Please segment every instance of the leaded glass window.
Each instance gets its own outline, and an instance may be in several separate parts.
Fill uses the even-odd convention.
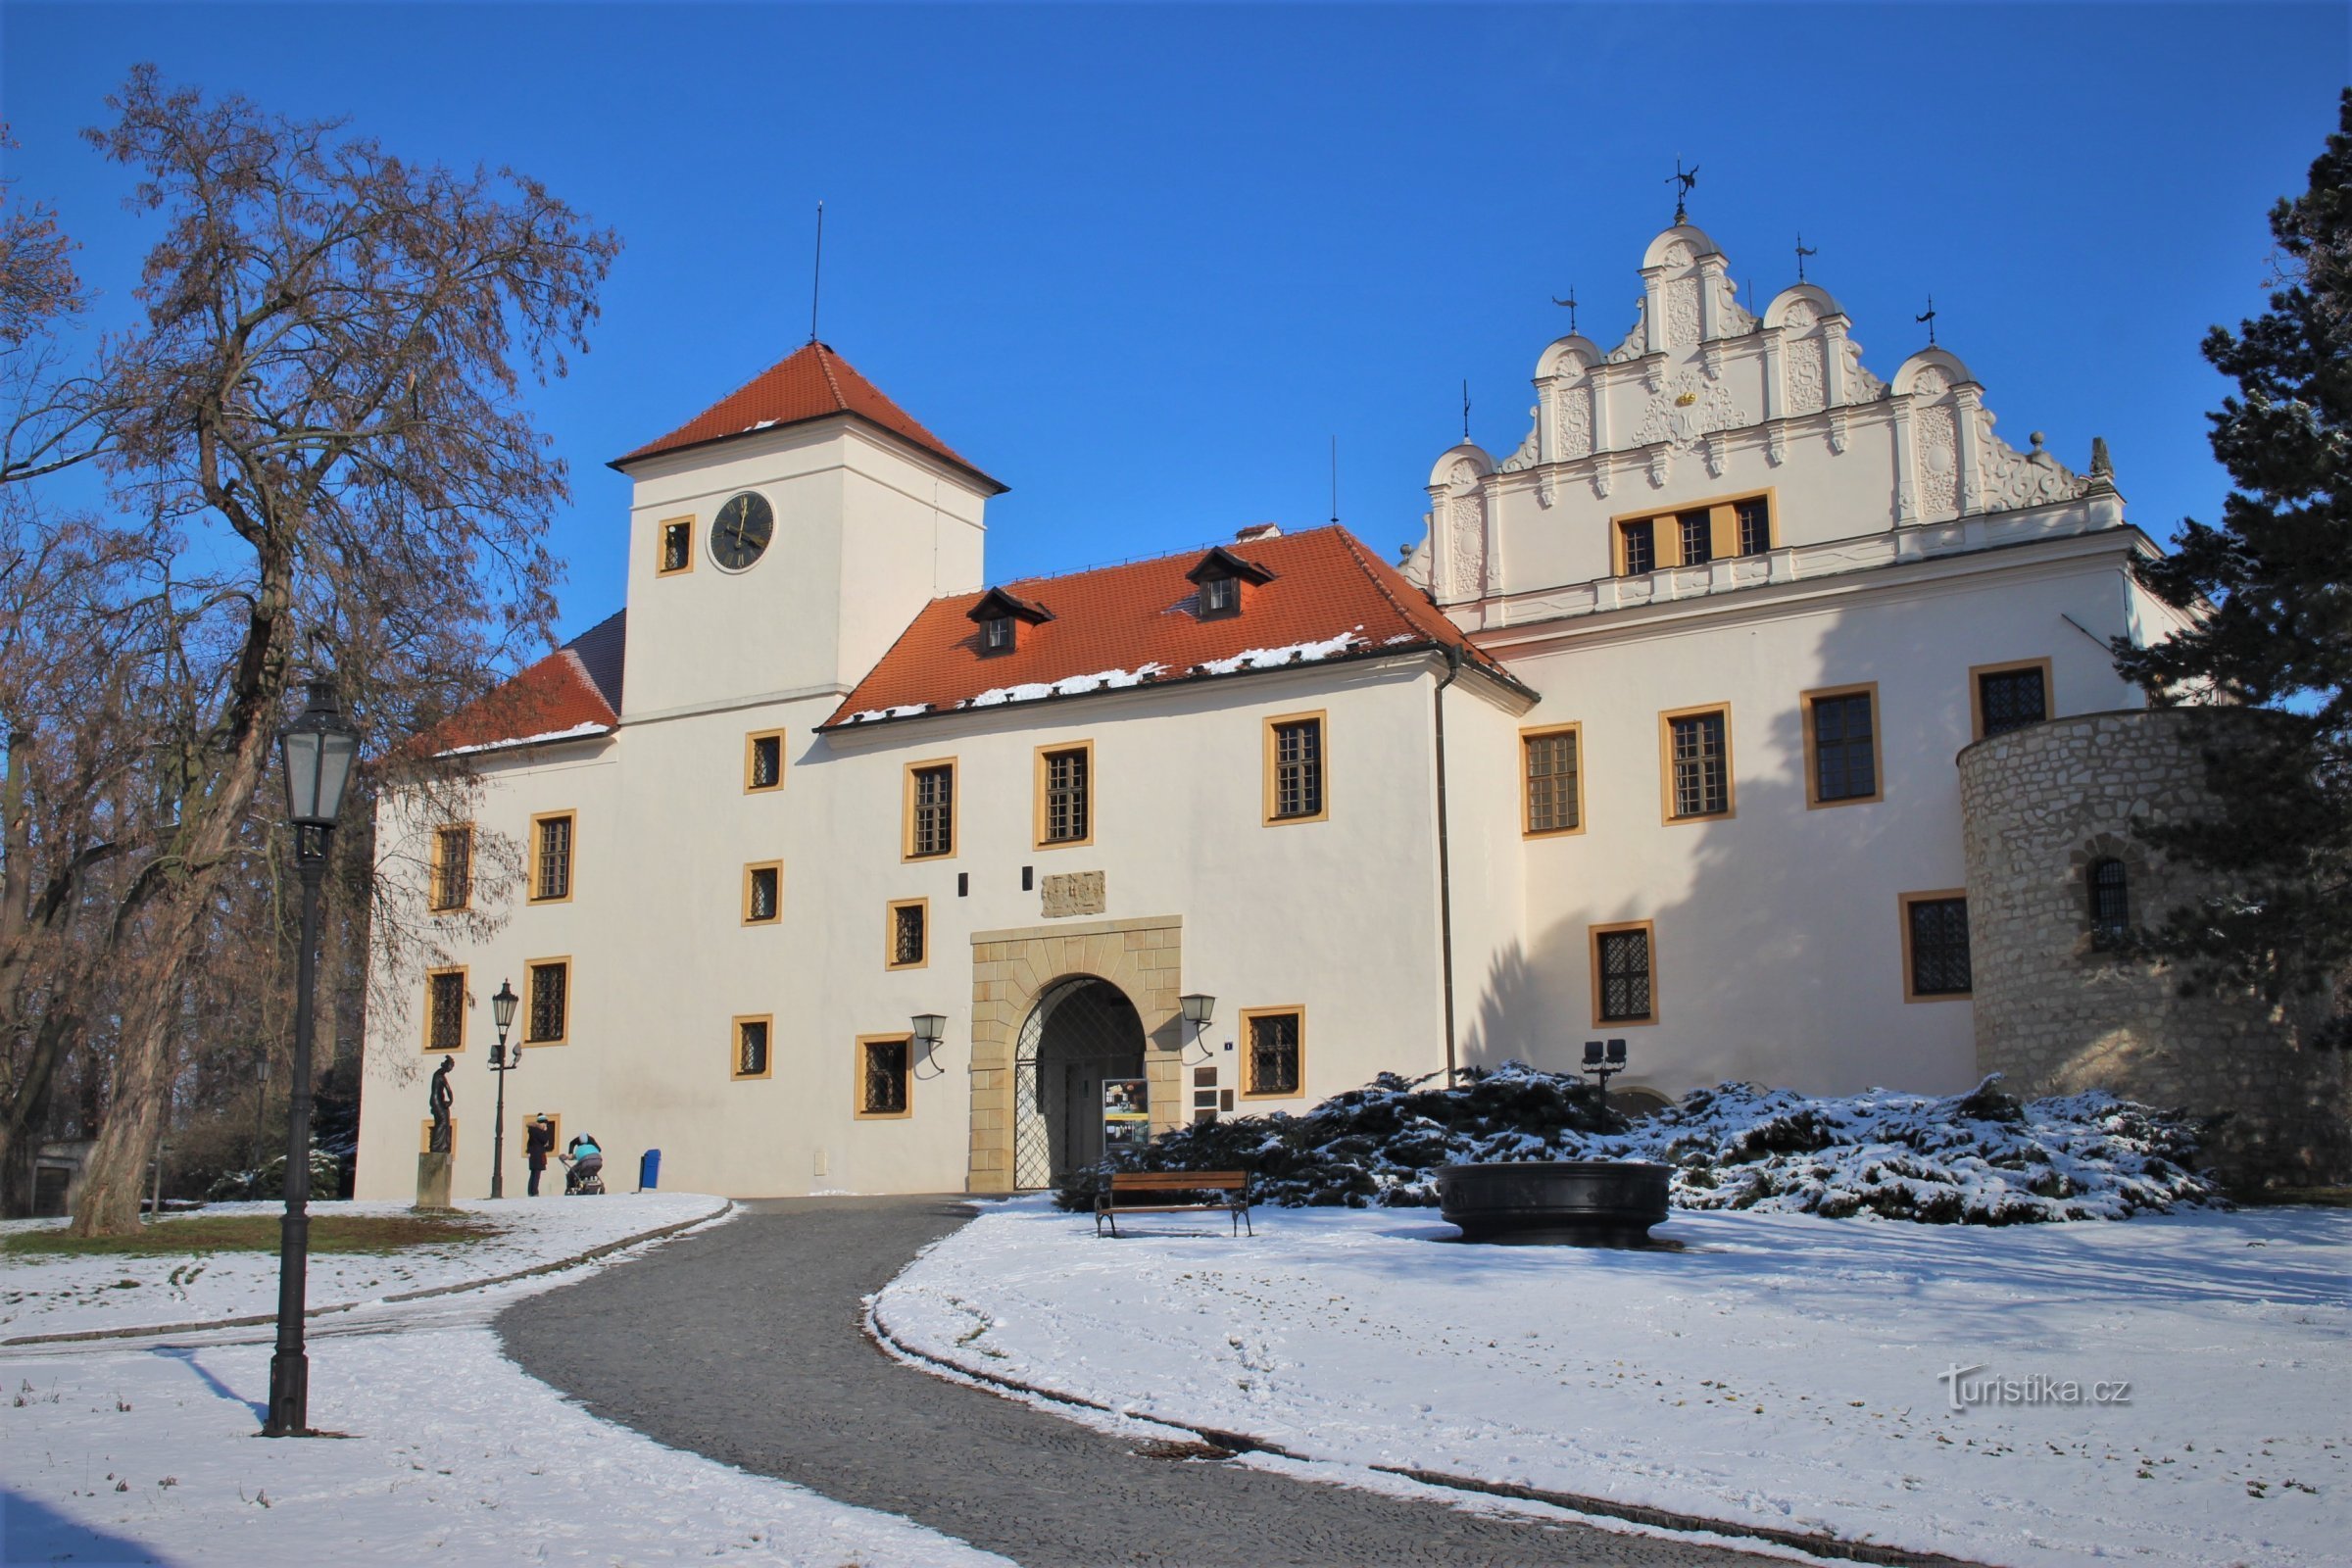
[[[1649,930],[1643,927],[1599,932],[1596,937],[1599,992],[1599,1017],[1602,1022],[1645,1022],[1653,1016],[1653,988]]]
[[[1578,731],[1566,730],[1527,736],[1524,743],[1527,812],[1526,832],[1535,833],[1569,831],[1580,826]]]
[[[745,916],[746,923],[762,923],[780,919],[780,891],[781,867],[774,865],[760,865],[746,868]]]
[[[1972,988],[1966,898],[1912,900],[1908,905],[1912,994],[1923,997],[1966,995]]]
[[[1274,767],[1272,814],[1276,818],[1315,817],[1323,811],[1321,719],[1311,718],[1274,724]]]
[[[944,857],[954,852],[954,768],[951,763],[918,768],[913,773],[910,833],[910,853],[914,858]]]
[[[528,968],[526,1041],[530,1043],[551,1043],[564,1040],[567,1019],[568,962],[531,963]]]
[[[1729,776],[1725,713],[1720,710],[1669,719],[1669,746],[1672,774],[1672,816],[1677,819],[1725,814],[1730,810]]]
[[[1652,520],[1644,519],[1620,523],[1624,572],[1627,576],[1650,573],[1655,567],[1655,528]]]
[[[919,902],[892,906],[892,965],[901,967],[919,965],[926,962],[927,922],[927,906]]]
[[[1046,754],[1045,760],[1043,842],[1050,844],[1083,841],[1090,836],[1090,753],[1082,748]]]
[[[435,910],[455,910],[466,907],[470,900],[470,869],[473,830],[470,823],[438,828],[435,838],[429,906]]]
[[[1301,1016],[1296,1011],[1257,1013],[1249,1019],[1249,1084],[1246,1092],[1252,1095],[1286,1095],[1299,1092],[1301,1079]]]
[[[1681,564],[1687,565],[1707,564],[1712,559],[1711,542],[1711,515],[1705,511],[1680,514],[1677,519],[1680,538]]]
[[[1877,793],[1873,702],[1868,692],[1812,698],[1815,801],[1823,803],[1869,798]]]
[[[1983,673],[1979,676],[1980,706],[1984,736],[1989,737],[2043,721],[2048,716],[2044,676],[2040,666]]]
[[[766,1019],[742,1019],[737,1022],[735,1077],[756,1077],[765,1075],[769,1070],[770,1021]]]
[[[782,781],[781,736],[762,735],[750,738],[748,752],[747,786],[753,791],[776,788]]]
[[[426,1050],[447,1052],[462,1050],[466,1004],[466,973],[461,970],[433,972],[428,978],[428,1029]]]
[[[563,900],[570,897],[574,818],[569,815],[541,817],[536,823],[536,839],[533,871],[532,898],[541,901]]]
[[[904,1039],[861,1041],[862,1057],[860,1111],[868,1115],[896,1115],[905,1113],[908,1107],[908,1042]]]

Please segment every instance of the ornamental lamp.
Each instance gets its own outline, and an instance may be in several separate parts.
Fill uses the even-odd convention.
[[[502,980],[501,988],[492,998],[494,1019],[502,1042],[510,1028],[516,1010],[519,999],[512,989],[510,980]]]
[[[1199,994],[1187,994],[1179,999],[1183,1018],[1198,1030],[1211,1023],[1215,1000],[1213,996]]]
[[[299,828],[331,829],[337,821],[359,749],[360,736],[342,710],[335,678],[329,673],[310,680],[305,710],[279,733],[284,763],[290,819]]]
[[[911,1030],[913,1038],[927,1053],[934,1049],[943,1038],[946,1020],[944,1015],[934,1012],[914,1014],[911,1019]]]

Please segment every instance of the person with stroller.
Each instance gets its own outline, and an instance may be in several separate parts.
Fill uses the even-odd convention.
[[[529,1173],[527,1196],[539,1197],[541,1180],[553,1149],[556,1129],[552,1120],[544,1112],[527,1124],[525,1152]]]
[[[564,1162],[566,1166],[566,1196],[601,1195],[605,1190],[601,1175],[603,1160],[601,1148],[592,1136],[583,1133],[569,1142]]]

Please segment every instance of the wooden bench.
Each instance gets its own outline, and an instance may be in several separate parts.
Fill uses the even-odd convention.
[[[1095,1214],[1098,1237],[1107,1221],[1111,1236],[1117,1237],[1116,1218],[1123,1213],[1204,1210],[1229,1212],[1236,1236],[1247,1226],[1251,1236],[1249,1173],[1241,1170],[1215,1171],[1114,1172],[1096,1196]]]

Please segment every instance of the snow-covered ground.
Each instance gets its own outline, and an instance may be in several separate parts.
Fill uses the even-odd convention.
[[[1658,1233],[1683,1251],[1471,1247],[1428,1210],[1260,1209],[1255,1241],[1171,1215],[1135,1238],[1097,1241],[1088,1217],[1055,1212],[1042,1198],[999,1205],[926,1253],[875,1300],[875,1320],[894,1340],[929,1357],[1176,1423],[1242,1432],[1341,1467],[1401,1466],[1662,1507],[1710,1519],[1844,1536],[2031,1568],[2112,1560],[2295,1568],[2343,1563],[2352,1505],[2352,1214],[2304,1210],[2198,1212],[2106,1224],[1962,1227],[1767,1213],[1676,1213]],[[1985,1380],[2008,1380],[2025,1399],[2073,1382],[2080,1403],[2026,1402]],[[1953,1409],[1955,1384],[1979,1398]]]
[[[580,1275],[574,1270],[407,1303],[374,1302],[311,1324],[311,1419],[344,1438],[274,1442],[256,1436],[266,1404],[270,1349],[266,1330],[0,1349],[0,1562],[233,1564],[238,1568],[402,1561],[631,1564],[711,1560],[822,1568],[1002,1564],[1001,1559],[917,1526],[686,1453],[591,1416],[503,1358],[490,1320],[504,1307]],[[473,1245],[456,1270],[409,1257],[402,1287],[507,1273],[723,1206],[683,1194],[501,1204],[519,1221],[507,1238]],[[240,1269],[241,1295],[220,1275],[204,1303],[221,1316],[272,1310],[274,1259],[266,1276]],[[76,1304],[74,1323],[140,1323],[144,1291],[123,1290]],[[389,1294],[393,1278],[382,1264],[344,1277],[356,1292]],[[9,1263],[11,1290],[25,1265]]]
[[[215,1251],[197,1255],[9,1256],[0,1290],[0,1340],[97,1329],[180,1325],[274,1311],[278,1257],[274,1251]],[[316,1308],[377,1300],[387,1297],[498,1276],[554,1262],[634,1235],[710,1216],[724,1207],[724,1200],[690,1194],[652,1193],[586,1200],[553,1197],[457,1204],[466,1213],[494,1217],[502,1230],[493,1241],[415,1249],[393,1253],[312,1253],[308,1269],[308,1304]],[[395,1202],[336,1202],[313,1206],[314,1218],[345,1215],[409,1215],[411,1205]],[[280,1202],[210,1204],[204,1214],[281,1213]],[[61,1226],[64,1220],[5,1221],[0,1235]]]

